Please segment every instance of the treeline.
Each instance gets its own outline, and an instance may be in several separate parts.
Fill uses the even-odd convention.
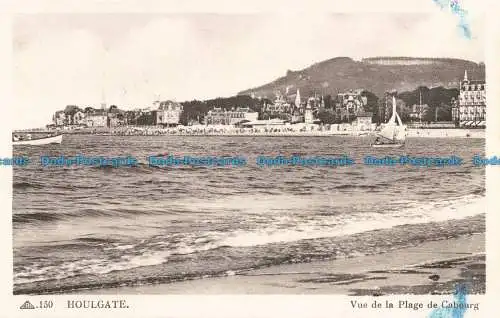
[[[397,98],[403,101],[405,108],[404,108],[402,120],[407,121],[409,120],[408,115],[411,110],[410,106],[420,104],[420,97],[423,105],[428,105],[428,109],[424,112],[422,120],[426,122],[436,121],[436,116],[438,121],[452,121],[452,109],[454,102],[458,101],[459,90],[455,88],[449,89],[442,87],[429,88],[424,86],[421,86],[414,90],[409,92],[404,92],[397,95]]]

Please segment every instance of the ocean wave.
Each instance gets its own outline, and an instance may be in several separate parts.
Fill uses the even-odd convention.
[[[73,262],[72,266],[79,271],[66,271],[66,275],[85,274],[97,274],[101,275],[116,271],[121,271],[138,267],[159,265],[182,260],[182,255],[197,255],[201,253],[219,254],[216,250],[225,249],[267,249],[277,244],[288,246],[302,245],[312,240],[329,240],[356,236],[371,232],[395,231],[402,232],[398,228],[410,226],[420,229],[413,234],[423,240],[431,238],[433,234],[425,231],[426,226],[436,227],[437,222],[446,222],[474,217],[484,213],[484,197],[468,196],[464,197],[425,203],[400,201],[397,206],[404,205],[403,209],[386,210],[384,214],[371,212],[343,213],[336,213],[315,218],[297,220],[281,216],[273,222],[264,222],[262,227],[245,230],[218,230],[160,235],[138,243],[115,241],[105,238],[79,238],[73,244],[103,244],[110,258],[98,259],[90,263],[85,260]],[[274,254],[285,252],[290,256],[275,259],[276,262],[299,262],[308,260],[307,256],[303,256],[307,248],[295,249],[291,251],[272,250]],[[360,248],[352,246],[352,251],[332,254],[336,257],[343,257],[347,254],[356,256]],[[45,276],[62,275],[55,265],[50,275],[45,272]],[[328,253],[321,251],[313,255],[315,259],[328,256]],[[23,276],[18,282],[28,282],[34,279]],[[397,237],[387,236],[387,244],[394,241]],[[467,226],[462,230],[466,232],[474,228]],[[404,235],[400,235],[398,240],[405,240]],[[296,222],[291,225],[286,222]],[[450,235],[455,232],[445,234]]]
[[[91,185],[85,184],[63,183],[51,183],[47,182],[42,184],[43,183],[31,182],[13,182],[13,187],[14,191],[16,190],[23,189],[23,190],[32,188],[33,189],[52,189],[65,190],[88,189],[94,189],[102,187],[100,184],[95,184]]]
[[[338,185],[333,187],[333,189],[347,190],[348,189],[369,189],[367,190],[379,189],[379,188],[391,186],[391,184],[387,183],[380,183],[371,185],[353,184],[344,184]]]
[[[12,216],[12,220],[14,224],[19,223],[33,223],[40,222],[55,221],[60,220],[64,218],[64,216],[57,213],[49,212],[37,212],[35,213],[23,213],[15,214]]]
[[[67,221],[71,221],[78,218],[97,217],[118,217],[121,215],[127,215],[146,214],[146,212],[142,211],[121,208],[117,209],[92,209],[86,208],[78,211],[78,213],[54,213],[53,211],[47,212],[21,213],[17,213],[13,214],[13,224],[29,224],[33,223],[36,224],[46,222]]]
[[[43,184],[32,182],[13,182],[13,189],[25,189],[32,188],[36,189],[43,188],[44,186]]]
[[[355,257],[383,253],[392,249],[415,245],[425,240],[431,241],[484,232],[485,228],[484,215],[457,220],[419,224],[402,225],[393,228],[368,231],[350,235],[311,240],[303,240],[287,243],[283,242],[249,247],[219,246],[202,250],[189,247],[176,252],[163,250],[154,252],[142,249],[142,253],[135,253],[111,262],[107,259],[89,259],[66,263],[56,266],[25,268],[23,272],[18,271],[15,276],[14,294],[35,294],[58,293],[87,289],[163,283],[210,277],[227,276],[244,273],[244,271],[275,265]],[[115,247],[123,252],[139,248],[139,246],[128,246],[118,245]],[[192,256],[186,257],[186,253]]]
[[[262,245],[279,242],[284,242],[349,235],[374,230],[385,229],[408,224],[415,224],[444,221],[455,219],[461,219],[484,213],[485,209],[484,197],[469,195],[464,197],[421,204],[420,202],[406,202],[406,208],[393,211],[388,211],[384,214],[369,212],[350,214],[332,214],[330,218],[314,219],[307,221],[300,221],[295,227],[282,229],[280,226],[272,225],[255,230],[237,230],[226,234],[220,240],[220,244],[226,246],[251,246]]]

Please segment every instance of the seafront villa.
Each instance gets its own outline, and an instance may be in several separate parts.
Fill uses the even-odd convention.
[[[467,71],[465,71],[463,80],[460,83],[460,92],[458,104],[454,106],[452,111],[453,121],[457,123],[461,127],[466,127],[470,128],[475,127],[480,127],[484,128],[486,125],[486,83],[482,80],[468,80]]]
[[[228,110],[219,107],[209,111],[205,117],[205,125],[234,125],[243,122],[248,121],[252,121],[257,120],[258,116],[258,112],[253,112],[248,108],[243,108],[239,107],[235,109]]]
[[[170,100],[168,101],[156,101],[152,104],[158,108],[152,111],[153,117],[154,125],[173,126],[177,126],[180,122],[180,118],[183,110],[183,106],[179,103]]]

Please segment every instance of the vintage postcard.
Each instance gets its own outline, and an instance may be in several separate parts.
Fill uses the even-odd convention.
[[[358,1],[356,6],[318,8],[306,2],[263,7],[208,5],[178,8],[164,4],[155,11],[127,4],[84,10],[11,7],[6,25],[10,42],[10,105],[5,117],[9,144],[0,162],[7,196],[4,203],[8,264],[6,268],[9,317],[123,316],[130,317],[331,317],[335,316],[428,317],[478,317],[487,313],[486,293],[492,278],[486,269],[492,250],[486,248],[486,230],[495,232],[486,209],[494,199],[492,177],[500,164],[494,107],[498,67],[493,60],[495,29],[482,2],[451,0],[408,1],[407,11],[402,3]]]

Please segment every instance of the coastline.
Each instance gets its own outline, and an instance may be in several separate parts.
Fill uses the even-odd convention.
[[[215,136],[222,137],[226,136],[231,137],[328,137],[332,136],[347,137],[356,137],[371,138],[377,135],[375,131],[368,130],[364,131],[352,130],[322,130],[298,131],[294,130],[286,131],[259,131],[232,129],[218,130],[195,130],[191,131],[174,128],[158,128],[154,127],[148,128],[126,128],[114,129],[102,127],[98,129],[63,130],[62,134],[81,135],[120,136],[191,136],[208,137]],[[485,129],[438,128],[429,128],[415,129],[411,128],[407,130],[407,138],[476,138],[485,139]]]
[[[398,249],[380,254],[327,261],[318,261],[306,263],[277,265],[262,269],[231,273],[224,277],[207,278],[162,284],[75,291],[74,294],[328,294],[351,295],[370,295],[375,296],[391,294],[449,294],[453,292],[457,283],[465,283],[470,294],[485,294],[485,233],[480,233],[442,240],[425,242],[415,246]],[[439,279],[434,281],[428,277],[439,274]]]

